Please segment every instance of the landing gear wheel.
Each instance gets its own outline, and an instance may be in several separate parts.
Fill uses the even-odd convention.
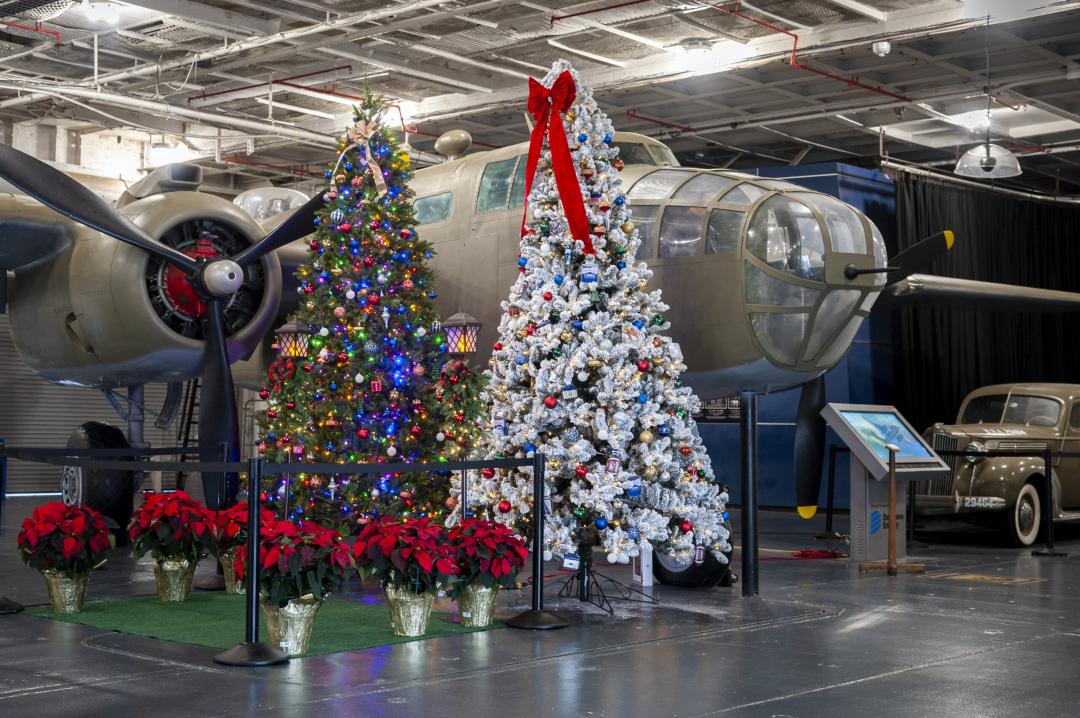
[[[653,574],[658,581],[669,586],[692,588],[703,588],[715,586],[729,587],[735,582],[735,576],[731,573],[730,554],[727,563],[721,563],[710,551],[706,551],[704,561],[696,565],[691,558],[679,559],[667,554],[653,550]]]
[[[118,545],[124,545],[128,542],[126,529],[130,521],[134,504],[134,494],[137,488],[133,471],[112,469],[90,469],[66,465],[61,473],[60,486],[64,502],[68,505],[85,505],[100,511],[107,519],[116,536]],[[130,448],[124,434],[118,428],[99,422],[87,422],[76,428],[67,442],[68,448],[92,449],[103,448]]]
[[[1041,498],[1035,486],[1029,483],[1021,488],[1014,506],[1003,514],[1005,532],[1014,546],[1030,546],[1035,542],[1041,527]]]

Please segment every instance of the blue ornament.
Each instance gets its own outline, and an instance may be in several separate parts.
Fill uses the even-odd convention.
[[[428,298],[433,299],[434,299],[438,296],[436,292],[432,291],[431,291],[427,293]]]
[[[527,262],[528,260],[524,257],[519,257],[519,258],[517,262],[518,266],[523,267],[527,266]]]
[[[531,453],[536,451],[536,445],[530,442],[524,445],[524,448],[527,453]]]
[[[317,226],[321,224],[321,218],[317,216],[313,218],[313,224]]]
[[[347,171],[351,171],[353,168],[353,166],[351,162],[346,162],[343,168]]]
[[[583,322],[580,320],[574,320],[572,323],[573,328],[577,329],[581,329],[583,326]]]
[[[635,328],[639,329],[643,328],[645,324],[644,320],[640,319],[636,319],[638,320],[635,320],[633,324],[634,324]]]
[[[520,366],[526,364],[528,360],[526,356],[524,355],[519,355],[516,359],[516,363]]]
[[[329,387],[332,392],[338,388],[338,385],[335,383],[333,382],[329,384]]]
[[[627,530],[627,535],[630,540],[634,541],[638,541],[640,537],[640,531],[636,527],[632,527]]]
[[[723,521],[725,521],[729,520],[730,516],[730,515],[727,511],[723,511],[722,513],[721,511],[721,517]]]
[[[562,285],[564,281],[564,279],[563,275],[559,274],[558,274],[553,277],[553,281],[554,281],[556,285]]]
[[[670,435],[671,431],[669,426],[665,424],[657,426],[657,433],[662,436],[666,436]]]
[[[620,261],[616,263],[617,268],[621,270],[625,268],[626,267],[626,263],[624,261]]]
[[[625,492],[627,496],[632,498],[640,496],[642,492],[642,489],[640,485],[637,485],[626,488]]]
[[[580,142],[584,142],[588,140],[588,134],[583,132],[578,135],[578,141]]]
[[[624,204],[626,199],[622,196],[620,195],[615,198],[614,203],[616,205],[620,206]]]
[[[604,143],[610,144],[613,140],[613,136],[610,134],[605,134],[603,139]]]
[[[595,524],[598,529],[603,529],[607,527],[608,523],[607,519],[603,516],[595,518]]]
[[[332,171],[328,170],[325,173],[325,177],[328,179],[332,178],[333,174],[332,175]]]
[[[643,392],[638,395],[637,400],[639,404],[644,404],[648,402],[648,397],[646,393]]]

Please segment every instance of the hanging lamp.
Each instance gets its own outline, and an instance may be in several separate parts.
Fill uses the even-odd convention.
[[[991,179],[1012,177],[1020,175],[1022,171],[1015,155],[1007,149],[990,141],[992,95],[990,81],[990,57],[988,43],[990,18],[988,14],[984,40],[984,48],[986,67],[986,91],[987,97],[985,142],[966,151],[960,158],[954,170],[955,174],[978,179]]]

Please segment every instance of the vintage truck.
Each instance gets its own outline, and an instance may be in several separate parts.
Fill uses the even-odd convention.
[[[936,423],[923,434],[936,450],[1032,452],[1024,457],[942,456],[953,470],[942,479],[915,483],[916,515],[924,518],[948,516],[996,519],[1009,541],[1022,546],[1034,543],[1043,525],[1044,504],[1048,499],[1048,485],[1052,487],[1054,518],[1080,518],[1080,458],[1060,457],[1057,452],[1080,452],[1080,385],[1045,383],[988,385],[971,392],[962,403],[955,424]],[[1051,480],[1047,483],[1044,455],[1047,446],[1054,452]]]

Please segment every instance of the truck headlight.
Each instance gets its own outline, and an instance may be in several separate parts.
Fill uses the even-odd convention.
[[[968,444],[965,448],[965,452],[977,452],[980,454],[985,454],[988,450],[986,446],[976,440]],[[968,463],[973,464],[981,461],[986,457],[978,455],[969,454],[964,457]]]

